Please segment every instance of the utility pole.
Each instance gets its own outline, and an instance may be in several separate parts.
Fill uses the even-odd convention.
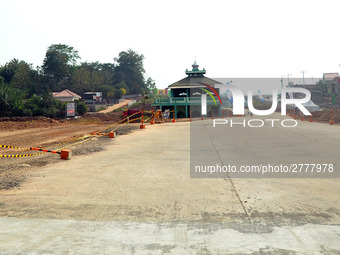
[[[281,88],[283,88],[283,77],[282,75],[280,82],[281,80]]]
[[[288,82],[288,88],[290,86],[289,81],[289,76],[293,74],[287,74]]]
[[[305,73],[307,72],[305,71],[301,71],[301,72],[303,76],[303,85],[305,85],[304,74]]]

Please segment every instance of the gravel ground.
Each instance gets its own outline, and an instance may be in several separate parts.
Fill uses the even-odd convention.
[[[0,144],[27,147],[33,146],[29,144],[40,145],[51,145],[58,141],[80,137],[90,130],[94,131],[99,128],[99,130],[109,125],[66,125],[65,123],[53,124],[47,127],[40,128],[36,127],[27,127],[15,130],[16,125],[27,125],[27,123],[19,123],[15,124],[11,123],[7,125],[6,133],[1,131],[0,138]],[[0,189],[10,189],[15,187],[19,187],[21,183],[25,181],[27,177],[33,174],[40,167],[50,164],[60,162],[59,154],[45,153],[40,155],[30,157],[14,158],[0,158]],[[105,136],[103,137],[95,137],[83,143],[77,144],[67,148],[72,150],[72,155],[86,155],[104,150],[106,145],[112,143],[112,140]],[[117,135],[125,135],[138,128],[138,124],[131,124],[129,125],[120,125],[116,131]],[[18,151],[2,148],[0,154],[14,154]],[[48,138],[50,136],[50,141],[44,142],[43,140]],[[33,152],[23,152],[19,154],[28,154]],[[49,149],[54,149],[52,145]],[[17,135],[18,130],[21,131]],[[113,128],[107,130],[112,130]]]

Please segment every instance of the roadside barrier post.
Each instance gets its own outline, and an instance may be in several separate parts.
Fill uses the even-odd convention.
[[[334,125],[334,123],[332,115],[332,108],[330,108],[330,123],[328,124],[333,125]]]
[[[154,111],[152,108],[152,117],[150,123],[152,126],[155,122],[154,121]]]
[[[173,110],[173,117],[172,122],[175,123],[176,122],[175,115],[175,110]]]
[[[72,151],[71,150],[63,149],[62,151],[61,149],[60,155],[60,159],[69,160],[70,160],[72,155]]]
[[[140,129],[145,129],[144,120],[144,111],[142,108],[142,118],[141,116],[142,120],[142,124],[140,125]]]
[[[116,136],[116,132],[112,131],[110,132],[109,133],[109,138],[115,138]]]
[[[67,149],[63,149],[60,151],[55,151],[39,148],[35,148],[31,147],[30,150],[40,151],[44,152],[48,152],[56,154],[60,154],[60,158],[63,159],[67,160],[71,159],[72,153],[72,151]]]

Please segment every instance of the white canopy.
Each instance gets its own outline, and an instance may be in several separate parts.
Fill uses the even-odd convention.
[[[312,112],[316,111],[320,111],[320,107],[312,102],[310,99],[308,102],[304,103],[301,104],[309,111]]]

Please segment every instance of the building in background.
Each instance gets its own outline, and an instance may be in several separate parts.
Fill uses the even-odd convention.
[[[156,98],[154,101],[153,106],[163,111],[167,109],[171,111],[175,110],[175,118],[189,118],[191,113],[191,117],[200,117],[202,113],[201,112],[201,98],[202,94],[206,94],[209,89],[203,84],[206,84],[214,88],[218,94],[220,89],[215,88],[215,84],[221,84],[221,83],[212,79],[205,77],[206,69],[199,70],[199,66],[195,61],[193,65],[191,71],[186,70],[186,77],[168,86],[167,90],[168,94],[168,98]],[[207,116],[221,116],[221,104],[216,104],[216,100],[212,98],[214,95],[210,90],[209,94],[213,96],[207,96]]]
[[[67,89],[64,90],[60,92],[53,92],[53,97],[58,100],[62,102],[73,102],[81,99],[81,96],[80,96],[73,92]]]
[[[324,73],[323,76],[323,81],[326,85],[328,90],[328,93],[331,94],[332,98],[332,103],[335,104],[336,102],[340,102],[340,78],[339,73]]]
[[[84,99],[86,104],[102,104],[102,92],[87,92],[83,94],[83,99]]]
[[[168,89],[167,88],[165,89],[157,89],[157,95],[161,95],[160,96],[164,95],[168,95]]]
[[[299,85],[293,85],[293,87],[297,87],[306,89],[310,91],[311,95],[311,100],[315,103],[319,104],[323,103],[323,92],[321,90],[317,88],[316,84],[307,84],[303,85],[297,84]]]

